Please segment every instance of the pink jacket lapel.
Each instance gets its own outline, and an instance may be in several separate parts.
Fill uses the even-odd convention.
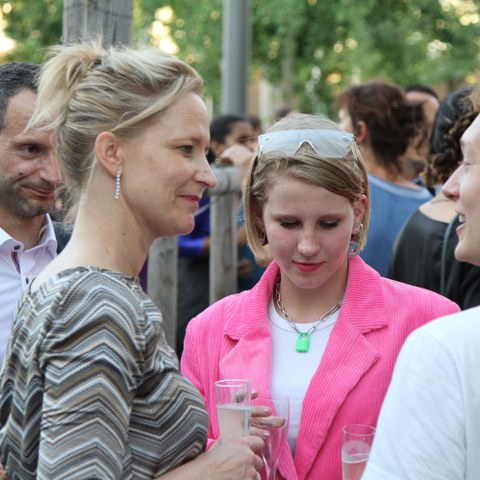
[[[236,312],[226,312],[226,321],[224,327],[224,333],[234,344],[220,360],[219,369],[220,378],[230,378],[238,376],[240,370],[245,379],[250,379],[252,383],[252,388],[258,391],[261,396],[270,396],[271,357],[272,353],[272,345],[267,314],[268,304],[270,299],[274,281],[278,271],[277,265],[271,265],[265,274],[267,281],[260,284],[255,290],[255,294],[238,306]],[[241,323],[237,320],[241,318]]]
[[[297,443],[297,454],[295,463],[299,478],[306,478],[308,473],[321,449],[339,409],[352,389],[356,386],[369,369],[373,367],[380,357],[380,352],[368,340],[365,333],[386,327],[389,322],[385,311],[383,293],[376,272],[366,271],[363,265],[355,259],[351,259],[349,277],[344,301],[337,321],[333,329],[319,367],[311,382],[305,398],[300,431]]]

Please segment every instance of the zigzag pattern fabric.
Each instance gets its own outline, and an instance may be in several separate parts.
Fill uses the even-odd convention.
[[[11,480],[49,479],[149,479],[162,474],[197,456],[206,446],[208,419],[204,403],[198,391],[178,370],[178,361],[173,351],[165,342],[161,313],[145,294],[136,278],[92,267],[82,267],[61,272],[22,297],[20,301],[0,380],[0,458]]]

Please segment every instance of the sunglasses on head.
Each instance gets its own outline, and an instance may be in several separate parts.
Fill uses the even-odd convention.
[[[334,130],[312,129],[304,130],[289,130],[272,132],[263,134],[258,137],[259,147],[259,155],[271,152],[280,152],[287,155],[295,155],[303,145],[307,144],[318,156],[329,158],[341,158],[347,155],[351,151],[354,140],[353,134],[341,131]]]

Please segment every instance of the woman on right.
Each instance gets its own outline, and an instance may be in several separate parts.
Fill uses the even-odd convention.
[[[478,480],[480,472],[480,384],[478,371],[480,363],[480,306],[436,320],[416,330],[407,340],[398,358],[392,380],[381,411],[372,451],[362,480]],[[455,209],[462,221],[456,230],[459,240],[454,254],[458,260],[480,266],[480,118],[478,115],[462,137],[463,162],[443,187],[445,195],[455,200]],[[480,90],[475,90],[473,98],[476,111],[480,111]]]
[[[259,281],[252,289],[223,298],[189,322],[181,365],[183,373],[196,385],[204,397],[211,418],[209,440],[218,439],[219,431],[215,414],[215,381],[230,378],[250,378],[253,388],[264,398],[276,393],[289,395],[291,410],[288,442],[282,450],[277,479],[341,480],[341,427],[347,424],[360,423],[375,424],[399,349],[410,331],[441,315],[458,311],[458,306],[435,293],[383,278],[357,255],[364,245],[369,223],[369,189],[366,169],[352,134],[344,132],[333,122],[310,115],[296,114],[281,119],[259,138],[259,148],[247,174],[243,197],[248,241],[258,259],[271,254],[273,260]]]

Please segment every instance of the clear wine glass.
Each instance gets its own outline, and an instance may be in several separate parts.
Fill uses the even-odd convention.
[[[360,480],[367,463],[375,432],[375,428],[369,425],[355,424],[347,425],[342,428],[342,480]]]
[[[271,480],[275,479],[278,462],[283,445],[286,441],[290,416],[290,405],[288,396],[280,394],[272,394],[270,399],[257,399],[256,404],[261,405],[268,406],[272,409],[273,417],[268,417],[264,418],[260,417],[255,418],[252,422],[254,426],[268,431],[270,435],[268,439],[264,439],[265,443],[262,453],[264,464],[264,478]]]
[[[229,379],[215,382],[216,390],[216,405],[218,421],[220,433],[220,441],[221,443],[248,435],[250,419],[250,409],[251,387],[250,382],[246,380]]]

